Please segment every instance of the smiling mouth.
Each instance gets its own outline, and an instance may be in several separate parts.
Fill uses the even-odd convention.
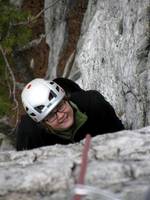
[[[64,116],[62,119],[61,118],[59,122],[58,120],[59,124],[60,124],[64,123],[68,118],[68,116],[65,112],[64,114]]]

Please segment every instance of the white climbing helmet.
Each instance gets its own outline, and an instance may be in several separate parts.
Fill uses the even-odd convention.
[[[36,78],[27,84],[24,88],[21,95],[23,105],[25,110],[28,114],[34,121],[39,122],[43,120],[59,103],[64,97],[65,96],[65,92],[64,91],[59,85],[52,81],[45,80],[40,78]]]

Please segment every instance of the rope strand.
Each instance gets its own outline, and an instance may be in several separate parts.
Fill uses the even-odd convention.
[[[85,143],[83,148],[82,157],[81,165],[80,170],[79,179],[77,184],[79,184],[84,185],[84,181],[87,168],[88,158],[88,153],[90,146],[91,139],[91,135],[89,134],[87,134],[85,139]],[[81,200],[81,195],[77,194],[76,193],[73,199],[74,200]]]

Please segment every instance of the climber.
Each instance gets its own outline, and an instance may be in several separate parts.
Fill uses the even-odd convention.
[[[39,78],[36,78],[27,84],[24,88],[21,95],[23,105],[27,114],[23,115],[20,120],[15,131],[17,139],[16,140],[16,150],[26,150],[48,145],[61,144],[66,144],[78,142],[84,138],[85,138],[86,134],[90,133],[92,137],[101,134],[109,133],[122,130],[124,127],[122,123],[117,116],[113,108],[98,91],[94,90],[90,90],[86,91],[80,88],[78,84],[68,79],[62,78],[57,78],[52,81]]]

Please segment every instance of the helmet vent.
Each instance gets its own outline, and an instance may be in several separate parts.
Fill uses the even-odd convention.
[[[36,107],[33,108],[40,113],[42,113],[42,109],[44,108],[44,105],[40,105]]]
[[[28,90],[31,86],[31,85],[30,83],[27,87]]]
[[[53,85],[55,83],[51,81],[50,84]]]
[[[33,113],[29,114],[32,116],[37,116]]]
[[[49,98],[48,98],[50,102],[54,97],[57,97],[57,95],[51,90],[49,94]]]
[[[57,87],[56,85],[56,89],[59,93],[60,89],[58,86]]]

